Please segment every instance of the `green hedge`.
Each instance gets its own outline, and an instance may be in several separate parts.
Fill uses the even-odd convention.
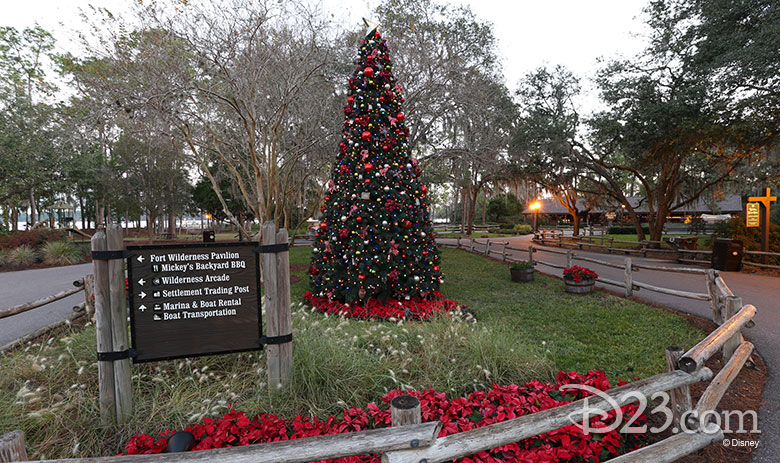
[[[636,230],[634,226],[610,226],[608,229],[608,234],[636,234]],[[650,234],[649,227],[645,225],[642,225],[642,229],[645,234]]]

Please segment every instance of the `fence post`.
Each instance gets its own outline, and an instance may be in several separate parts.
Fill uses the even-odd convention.
[[[93,300],[94,292],[94,274],[88,274],[84,276],[84,283],[85,309],[87,320],[93,320],[95,315],[94,298]]]
[[[125,278],[124,263],[123,259],[113,259],[108,262],[108,270],[111,316],[110,320],[113,351],[125,351],[130,348],[128,336]],[[114,361],[114,373],[116,396],[116,404],[117,424],[124,424],[132,414],[132,397],[131,362],[129,358]],[[110,224],[106,231],[108,250],[124,250],[123,231],[119,224]]]
[[[475,243],[474,239],[472,238],[470,238],[470,252],[472,252],[474,251]]]
[[[289,251],[279,253],[275,254],[276,258],[277,272],[277,289],[278,293],[277,306],[278,333],[273,335],[286,335],[292,333],[291,318],[291,309]],[[292,342],[272,346],[278,349],[280,382],[284,388],[289,384],[291,376],[292,364]],[[285,228],[281,228],[276,235],[276,244],[288,243],[288,232]]]
[[[625,260],[624,280],[625,286],[625,297],[631,297],[633,293],[632,257],[626,257]]]
[[[713,321],[718,325],[722,324],[724,321],[722,317],[721,302],[721,295],[714,280],[719,276],[717,270],[712,269],[708,269],[706,275],[706,281],[708,290],[711,300],[710,300],[713,318]]]
[[[391,402],[391,426],[395,427],[398,426],[421,424],[421,404],[418,398],[408,395],[402,395],[394,398]]]
[[[461,239],[461,238],[458,234],[457,239],[457,249],[460,249],[461,245],[460,241]]]
[[[113,352],[109,291],[108,260],[93,259],[96,324],[97,352]],[[98,361],[99,399],[101,424],[110,425],[116,423],[116,397],[114,375],[114,362],[108,361]],[[106,234],[102,231],[97,231],[91,239],[91,251],[105,251],[107,247]]]
[[[486,242],[485,255],[488,256],[489,256],[489,254],[490,242],[489,237]]]
[[[685,385],[671,390],[670,394],[674,428],[681,429],[680,422],[682,415],[692,409],[692,401],[689,386]],[[674,371],[678,369],[677,363],[684,353],[683,349],[677,346],[670,346],[665,350],[665,355],[668,371]]]
[[[730,339],[725,342],[722,348],[723,364],[725,364],[732,356],[741,343],[742,341],[742,337],[741,330],[733,335]],[[724,322],[736,314],[742,307],[742,300],[740,297],[732,296],[727,296],[725,302],[723,316]]]
[[[24,432],[20,430],[17,430],[0,436],[0,462],[16,462],[27,461],[27,456],[24,437]]]
[[[264,302],[266,317],[266,330],[267,336],[275,336],[279,334],[278,318],[276,317],[278,301],[278,282],[277,267],[274,253],[263,253],[262,272],[262,279],[264,287]],[[268,386],[272,390],[281,389],[280,374],[279,351],[278,346],[267,345],[266,347]],[[262,245],[273,245],[276,241],[276,230],[275,223],[271,221],[266,221],[262,227]]]
[[[506,251],[507,246],[509,243],[508,241],[503,243],[502,254],[502,261],[504,261],[505,262],[507,258]]]
[[[529,259],[528,257],[528,262],[532,267],[534,264],[534,259],[533,255],[534,251],[534,247],[533,246],[529,246],[528,249]]]
[[[572,266],[572,264],[573,250],[568,250],[566,254],[566,267],[568,268]]]

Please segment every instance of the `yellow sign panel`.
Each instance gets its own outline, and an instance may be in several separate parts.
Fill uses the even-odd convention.
[[[746,227],[760,227],[760,204],[756,202],[748,202],[746,205]]]

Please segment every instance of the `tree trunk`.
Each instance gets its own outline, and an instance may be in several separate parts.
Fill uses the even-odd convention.
[[[176,215],[173,210],[174,209],[169,209],[168,216],[168,230],[167,237],[174,240],[177,236],[176,229]]]
[[[640,222],[639,218],[633,208],[626,208],[626,212],[628,213],[637,233],[637,238],[638,242],[644,241],[646,238]]]
[[[32,227],[36,224],[37,220],[37,215],[36,204],[35,199],[34,188],[31,187],[29,191],[30,212],[30,216],[31,226]]]
[[[18,227],[19,213],[17,208],[13,207],[11,212],[12,230],[13,231],[18,231]]]
[[[465,234],[466,230],[467,206],[467,195],[465,187],[461,189],[462,208],[461,217],[461,225],[460,232]]]
[[[483,203],[482,214],[482,224],[485,225],[486,225],[486,218],[487,204],[488,200],[487,199],[487,195],[485,195]]]
[[[87,228],[85,225],[86,216],[85,211],[85,202],[82,196],[78,198],[81,215],[81,220],[82,230],[84,230]],[[75,217],[74,219],[74,224],[75,222]]]
[[[156,219],[153,214],[151,210],[147,210],[147,230],[148,238],[150,245],[153,241],[154,233],[154,223]]]
[[[572,215],[573,217],[573,233],[574,237],[579,235],[580,221],[580,217],[577,211],[574,211],[576,212]]]

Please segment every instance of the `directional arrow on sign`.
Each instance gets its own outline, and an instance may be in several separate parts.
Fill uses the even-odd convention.
[[[146,280],[145,280],[142,278],[138,280],[138,284],[142,286],[145,284]]]
[[[137,257],[137,261],[143,263],[145,259],[144,258],[142,255],[140,255]]]
[[[144,312],[147,308],[146,306],[142,304],[137,308],[142,312]]]
[[[143,299],[145,298],[147,294],[145,292],[141,291],[139,294],[139,296],[142,300]]]

